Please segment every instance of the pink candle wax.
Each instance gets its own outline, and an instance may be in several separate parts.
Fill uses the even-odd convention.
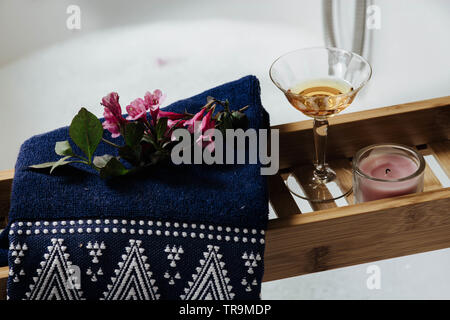
[[[370,178],[375,178],[374,180],[361,176],[358,182],[357,190],[355,190],[356,202],[362,202],[369,201],[408,194],[421,191],[423,183],[423,175],[400,181],[397,180],[409,177],[418,171],[419,167],[417,163],[412,159],[404,155],[394,153],[390,154],[383,154],[371,155],[361,160],[359,164],[359,170]]]

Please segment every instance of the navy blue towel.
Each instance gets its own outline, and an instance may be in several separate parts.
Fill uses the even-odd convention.
[[[0,248],[0,266],[6,266],[8,263],[8,250],[6,249]]]
[[[258,299],[263,272],[264,235],[268,216],[268,200],[266,180],[260,173],[260,165],[162,165],[140,176],[127,177],[114,181],[104,181],[81,165],[58,170],[52,175],[27,169],[29,165],[57,160],[57,156],[52,152],[55,142],[68,139],[68,128],[64,127],[46,134],[35,136],[23,144],[17,161],[12,193],[8,232],[9,263],[8,298],[14,299]],[[178,101],[164,110],[195,113],[205,104],[207,96],[229,100],[233,109],[251,105],[246,111],[251,129],[269,128],[268,114],[261,105],[259,81],[253,76],[248,76],[209,90],[186,100]],[[108,144],[100,144],[97,155],[116,152]],[[0,237],[4,247],[6,237],[4,232]]]

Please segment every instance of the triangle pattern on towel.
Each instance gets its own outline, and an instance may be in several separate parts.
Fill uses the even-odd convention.
[[[231,292],[232,286],[228,284],[230,280],[226,275],[228,270],[224,269],[225,263],[221,261],[222,256],[219,252],[219,246],[207,245],[208,251],[203,254],[205,259],[200,259],[200,267],[197,268],[197,273],[192,275],[194,282],[188,282],[189,288],[184,289],[185,293],[179,297],[183,300],[230,300],[234,298],[234,293]]]
[[[26,293],[27,300],[81,300],[82,292],[73,285],[74,275],[72,275],[74,269],[71,268],[72,263],[68,260],[69,254],[65,253],[66,247],[62,245],[64,239],[51,239],[52,245],[47,247],[48,252],[44,256],[45,260],[41,262],[41,268],[37,269],[38,277],[33,277],[34,283],[30,285],[30,291]]]
[[[118,263],[119,268],[114,271],[115,275],[111,278],[112,284],[107,286],[108,291],[104,292],[104,300],[158,300],[160,295],[156,293],[159,287],[154,286],[155,280],[151,278],[152,272],[149,270],[150,266],[147,262],[147,257],[143,255],[144,249],[140,247],[141,240],[130,240],[130,245],[125,248],[126,253],[122,257],[123,262]]]

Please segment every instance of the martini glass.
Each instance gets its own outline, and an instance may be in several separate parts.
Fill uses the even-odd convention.
[[[301,49],[288,53],[275,60],[270,69],[270,76],[275,85],[284,93],[291,105],[306,115],[313,118],[314,149],[314,164],[309,168],[302,168],[301,180],[298,174],[291,174],[286,181],[287,186],[293,194],[312,202],[325,202],[334,200],[344,196],[351,192],[351,187],[345,191],[339,184],[336,178],[336,174],[328,165],[326,161],[326,147],[328,127],[328,119],[346,108],[351,104],[358,93],[370,79],[372,72],[370,64],[362,57],[354,53],[340,49],[328,47],[319,47]],[[334,181],[341,189],[340,193],[332,195],[328,187]],[[309,192],[303,194],[298,191],[298,184]]]

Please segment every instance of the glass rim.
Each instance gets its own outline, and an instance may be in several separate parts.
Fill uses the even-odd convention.
[[[281,87],[275,80],[272,75],[272,71],[275,64],[280,60],[286,56],[290,54],[302,51],[319,50],[327,50],[344,53],[350,54],[352,56],[356,57],[361,60],[368,65],[369,69],[369,74],[367,78],[355,89],[349,92],[333,96],[334,97],[343,97],[353,93],[357,92],[363,88],[368,82],[371,78],[372,74],[372,67],[370,63],[365,58],[360,55],[353,52],[347,50],[329,46],[331,47],[315,46],[317,47],[309,47],[297,49],[287,52],[278,57],[271,65],[269,71],[269,76],[271,80],[279,90],[280,89],[283,93],[288,94],[288,91]],[[302,96],[295,93],[290,92],[289,94],[296,96]]]
[[[422,174],[423,174],[426,166],[426,163],[423,155],[411,147],[402,144],[388,143],[379,143],[377,144],[369,145],[359,150],[355,155],[352,162],[353,172],[369,180],[382,182],[389,183],[394,182],[392,183],[407,181],[417,177]],[[402,178],[396,179],[390,179],[390,180],[372,177],[362,172],[356,164],[364,153],[372,149],[380,148],[381,147],[387,147],[405,150],[415,156],[418,160],[418,167],[416,171],[410,175]]]

